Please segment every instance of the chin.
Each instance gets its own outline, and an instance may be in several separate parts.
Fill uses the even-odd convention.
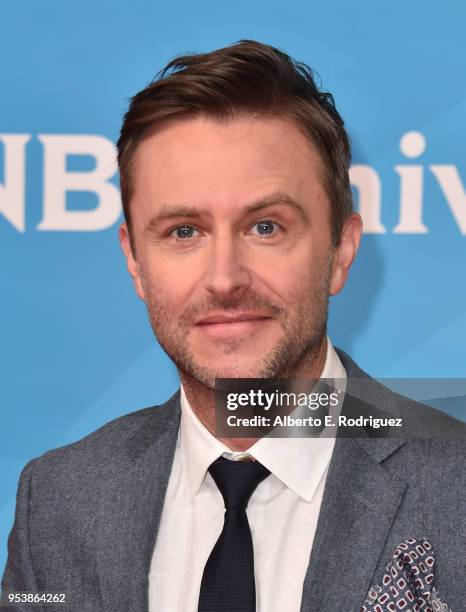
[[[242,337],[226,339],[214,339],[201,344],[197,343],[190,346],[190,351],[191,355],[198,355],[203,362],[202,367],[212,367],[212,363],[217,368],[245,368],[253,366],[260,367],[264,359],[264,356],[268,355],[284,340],[280,337],[274,337],[270,334],[266,337]]]
[[[270,357],[278,343],[276,339],[269,338],[264,342],[256,341],[253,346],[244,347],[244,340],[221,344],[215,347],[205,346],[201,347],[191,344],[186,352],[190,357],[182,364],[188,367],[182,368],[199,381],[211,388],[214,386],[215,378],[256,378],[273,377],[271,371]]]
[[[205,380],[209,379],[212,386],[215,384],[215,378],[262,378],[263,376],[264,368],[262,364],[258,364],[258,360],[253,360],[249,363],[242,360],[240,364],[227,364],[217,363],[215,369],[214,369],[207,364],[199,364],[196,369],[199,373],[203,373],[202,378]]]

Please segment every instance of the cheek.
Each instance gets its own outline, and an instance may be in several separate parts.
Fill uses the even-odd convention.
[[[168,316],[172,313],[178,312],[185,305],[196,286],[190,267],[179,265],[165,265],[162,261],[156,265],[152,264],[146,265],[141,268],[143,285],[146,293],[154,306],[164,310]]]
[[[297,245],[294,250],[285,256],[283,254],[262,261],[260,265],[256,268],[258,276],[267,284],[270,289],[285,302],[290,302],[303,299],[303,296],[312,296],[312,288],[315,284],[322,266],[321,262],[318,259],[312,244],[305,244]]]
[[[162,286],[174,285],[179,284],[185,286],[190,284],[195,284],[205,265],[205,261],[206,257],[204,251],[199,249],[195,252],[179,251],[162,246],[157,245],[155,246],[148,246],[140,253],[139,258],[140,264],[146,275],[155,284]]]

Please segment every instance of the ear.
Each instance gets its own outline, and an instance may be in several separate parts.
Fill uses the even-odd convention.
[[[137,295],[145,302],[145,294],[138,264],[133,253],[133,251],[129,234],[129,230],[126,223],[123,223],[119,229],[119,236],[120,244],[126,258],[128,270],[133,280],[133,281]]]
[[[352,213],[345,222],[343,227],[340,245],[336,248],[333,263],[332,277],[330,287],[330,295],[335,295],[341,291],[345,284],[348,276],[349,270],[356,256],[360,243],[362,232],[362,221],[361,216],[357,213]]]

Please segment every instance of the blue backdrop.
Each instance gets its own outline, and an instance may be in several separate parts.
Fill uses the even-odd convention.
[[[465,36],[466,5],[462,2],[394,1],[319,2],[262,0],[221,3],[212,0],[160,3],[145,0],[66,3],[18,0],[2,3],[0,127],[1,370],[0,403],[0,573],[6,558],[6,538],[12,524],[17,479],[26,461],[46,450],[78,439],[114,417],[165,400],[178,386],[177,372],[153,339],[143,306],[135,296],[117,242],[119,203],[112,149],[129,96],[145,86],[167,61],[183,51],[206,51],[249,37],[278,46],[318,70],[325,88],[332,91],[352,137],[354,150],[352,177],[356,200],[367,224],[361,251],[346,290],[331,302],[330,334],[335,344],[349,352],[368,372],[379,377],[465,377],[466,349],[466,207],[464,149],[466,122]]]

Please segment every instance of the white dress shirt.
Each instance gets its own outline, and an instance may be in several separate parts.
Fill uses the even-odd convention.
[[[258,612],[300,612],[303,583],[308,566],[328,469],[335,442],[334,437],[307,438],[275,438],[265,437],[253,444],[247,452],[270,470],[271,474],[259,484],[248,502],[247,513],[253,539],[256,591],[256,608]],[[231,459],[239,459],[244,453],[234,452],[212,435],[196,416],[190,407],[184,392],[181,387],[181,423],[155,548],[153,553],[149,577],[149,612],[197,612],[200,586],[205,564],[223,527],[224,517],[224,504],[222,496],[207,470],[211,463],[223,455]],[[321,377],[339,379],[345,386],[346,372],[329,339],[327,339],[327,354]]]

